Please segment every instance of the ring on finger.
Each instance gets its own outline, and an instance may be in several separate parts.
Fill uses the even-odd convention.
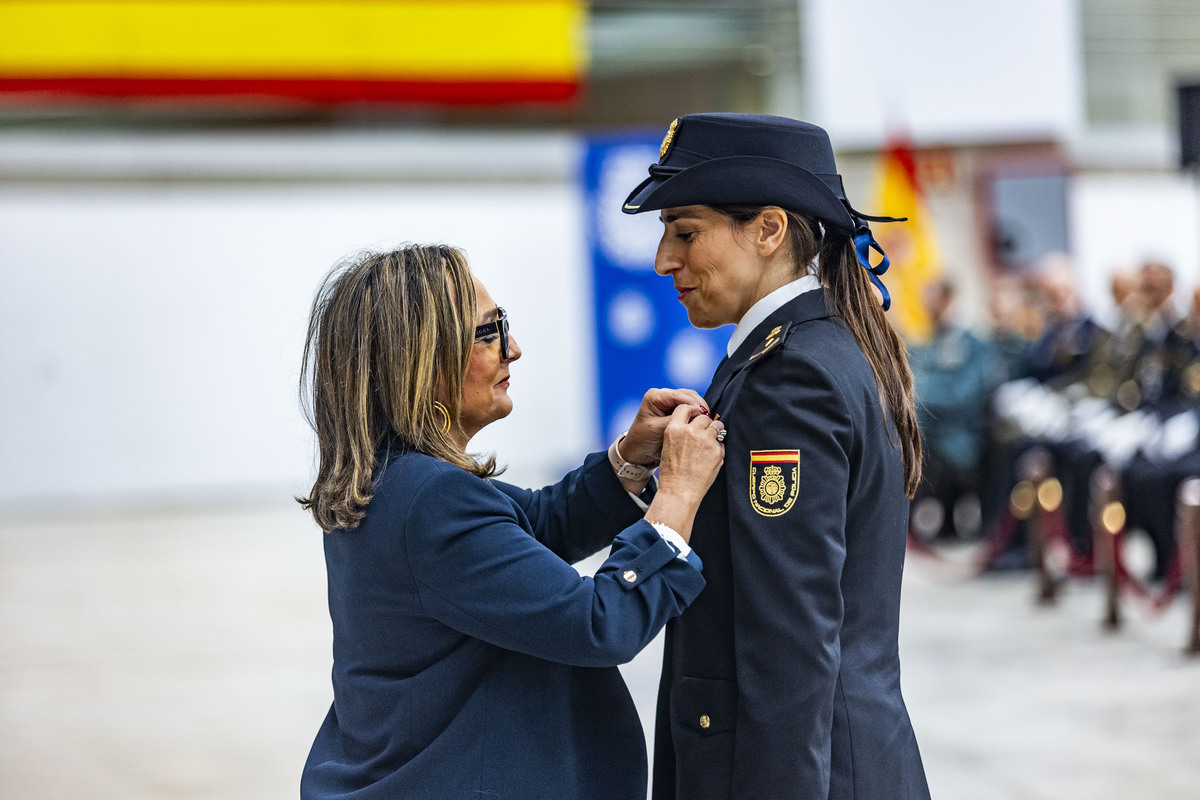
[[[722,429],[717,432],[716,438],[716,442],[723,442],[726,436],[726,429]]]

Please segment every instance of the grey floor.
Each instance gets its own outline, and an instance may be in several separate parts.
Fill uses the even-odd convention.
[[[307,748],[329,702],[329,625],[325,607],[320,535],[298,510],[281,503],[279,507],[204,514],[152,514],[0,523],[0,799],[71,798],[268,800],[294,797]],[[1186,610],[1179,600],[1160,616],[1131,605],[1124,630],[1113,636],[1099,630],[1099,589],[1087,583],[1071,583],[1056,608],[1035,607],[1028,575],[970,578],[965,548],[935,558],[911,556],[906,574],[902,640],[905,689],[935,799],[946,800],[1111,800],[1135,798],[1194,800],[1200,796],[1200,661],[1182,657]],[[656,678],[654,645],[626,669],[642,713],[648,714]]]

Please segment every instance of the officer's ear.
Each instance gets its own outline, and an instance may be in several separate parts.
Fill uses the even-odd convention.
[[[786,214],[781,208],[774,206],[769,206],[761,210],[755,221],[755,242],[756,248],[761,256],[768,257],[775,254],[780,248],[785,246],[788,240],[788,219]]]

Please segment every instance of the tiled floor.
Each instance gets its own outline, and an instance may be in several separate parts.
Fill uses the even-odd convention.
[[[329,626],[325,605],[320,535],[297,508],[284,506],[204,514],[0,522],[0,798],[259,800],[294,797],[306,750],[329,702]],[[1100,631],[1098,589],[1083,582],[1070,585],[1056,608],[1036,608],[1025,574],[969,579],[959,551],[940,561],[912,556],[906,577],[902,641],[906,693],[935,799],[944,800],[1168,800],[1200,798],[1200,660],[1182,657],[1186,609],[1179,601],[1158,617],[1131,606],[1124,631],[1112,636]],[[626,669],[639,706],[648,714],[656,678],[654,646]]]

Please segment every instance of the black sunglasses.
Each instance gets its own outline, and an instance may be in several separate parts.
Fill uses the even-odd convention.
[[[507,313],[503,308],[497,307],[499,317],[494,321],[475,327],[475,339],[478,340],[482,338],[495,335],[499,335],[501,357],[503,361],[509,359],[509,326]]]

